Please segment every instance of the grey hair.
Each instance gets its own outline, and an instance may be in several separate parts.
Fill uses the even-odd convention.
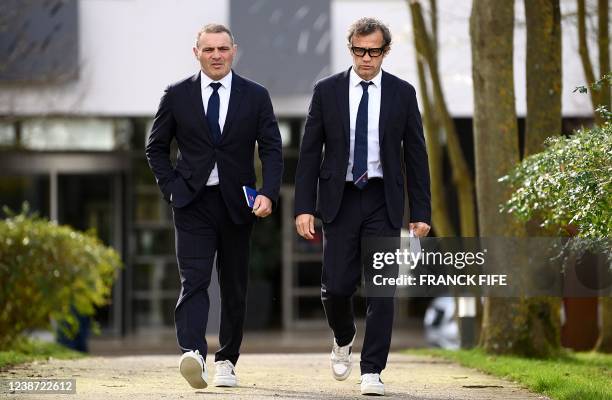
[[[367,17],[363,17],[356,21],[349,27],[348,34],[348,43],[351,44],[352,36],[359,36],[368,35],[375,32],[376,30],[380,30],[383,36],[383,40],[384,42],[382,47],[386,48],[390,45],[392,40],[391,33],[387,25],[378,20],[374,18]]]
[[[197,34],[196,41],[196,47],[198,47],[200,38],[202,34],[207,33],[226,33],[229,35],[232,45],[234,44],[234,39],[233,35],[229,29],[225,26],[221,24],[211,23],[203,26]]]

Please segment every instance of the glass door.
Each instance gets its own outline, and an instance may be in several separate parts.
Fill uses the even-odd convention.
[[[94,173],[81,174],[77,173],[59,173],[57,177],[57,217],[58,223],[68,225],[78,230],[85,231],[93,230],[98,238],[106,245],[112,247],[120,253],[123,246],[122,234],[123,208],[121,204],[122,194],[122,177],[120,173],[106,173],[102,174]],[[103,331],[110,331],[119,329],[121,320],[121,310],[112,303],[97,310],[96,319]],[[114,288],[113,299],[120,304],[120,291]]]

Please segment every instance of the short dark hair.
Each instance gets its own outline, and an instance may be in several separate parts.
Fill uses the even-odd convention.
[[[207,33],[226,33],[229,35],[232,45],[234,44],[234,39],[233,35],[229,29],[225,26],[221,24],[211,23],[203,26],[197,34],[196,41],[196,47],[198,47],[200,38],[202,34]]]
[[[383,48],[387,48],[391,43],[392,39],[390,30],[385,24],[378,20],[374,18],[367,17],[363,17],[356,21],[349,27],[348,34],[348,42],[350,46],[351,42],[353,36],[359,36],[368,35],[375,32],[376,30],[380,30],[383,36]]]

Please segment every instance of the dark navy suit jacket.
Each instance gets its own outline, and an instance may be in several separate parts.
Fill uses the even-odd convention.
[[[296,174],[294,215],[311,214],[319,217],[326,223],[332,222],[337,214],[342,200],[350,152],[349,70],[320,80],[315,86],[306,122]],[[410,221],[430,223],[431,217],[429,168],[424,137],[414,88],[408,83],[383,71],[381,80],[382,92],[379,123],[380,156],[383,172],[385,199],[389,219],[395,228],[401,228],[404,209],[404,181],[406,180],[410,211]]]
[[[229,104],[220,142],[215,145],[205,119],[200,80],[200,72],[193,76],[168,86],[161,100],[146,147],[147,159],[165,199],[176,208],[184,207],[190,203],[206,183],[216,161],[218,170],[220,190],[233,222],[239,224],[251,222],[255,216],[247,206],[242,189],[243,185],[254,187],[256,180],[254,165],[254,151],[256,141],[263,171],[263,185],[258,191],[276,203],[278,199],[283,167],[281,139],[269,94],[264,87],[233,73]],[[172,139],[177,141],[179,151],[176,166],[172,165],[169,156]]]

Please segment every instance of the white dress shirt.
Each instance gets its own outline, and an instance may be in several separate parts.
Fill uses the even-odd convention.
[[[221,131],[223,131],[225,121],[227,114],[230,97],[232,78],[232,70],[228,74],[220,80],[214,81],[201,71],[200,73],[201,79],[201,87],[202,99],[205,113],[207,113],[208,103],[209,99],[213,92],[213,88],[209,84],[215,82],[221,83],[218,92],[220,102],[219,115],[219,120],[218,120]],[[217,164],[215,164],[206,184],[208,186],[217,185],[219,184],[219,180]]]
[[[382,178],[383,176],[382,166],[380,160],[379,131],[379,121],[381,98],[381,86],[382,70],[369,82],[373,82],[368,88],[368,125],[367,129],[368,143],[367,165],[368,179],[377,177]],[[353,176],[352,172],[353,166],[356,122],[358,109],[361,98],[364,91],[360,84],[363,80],[356,73],[351,67],[349,82],[349,99],[350,121],[350,145],[349,160],[346,175],[346,181],[353,181]]]

